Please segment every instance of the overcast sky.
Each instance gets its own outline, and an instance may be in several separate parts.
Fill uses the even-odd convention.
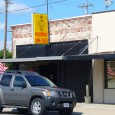
[[[47,0],[9,0],[10,2],[8,6],[8,35],[7,39],[10,47],[11,47],[11,38],[12,38],[10,30],[10,26],[13,25],[28,23],[31,23],[32,21],[31,15],[33,12],[38,13],[47,13],[47,8],[46,6]],[[48,0],[49,6],[48,4],[48,8],[49,20],[59,19],[66,18],[75,17],[79,16],[84,15],[84,9],[83,9],[78,6],[84,5],[87,0]],[[111,0],[114,2],[107,8],[109,9],[106,9],[105,4],[105,0],[89,0],[89,4],[93,4],[93,6],[89,7],[89,14],[92,14],[94,12],[98,12],[108,10],[114,10],[115,8],[115,0]],[[4,32],[4,0],[0,0],[0,48],[3,48]]]

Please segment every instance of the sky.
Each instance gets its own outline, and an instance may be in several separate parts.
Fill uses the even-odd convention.
[[[7,47],[8,49],[11,48],[12,45],[11,44],[12,34],[11,36],[10,26],[13,25],[23,24],[28,23],[32,23],[32,19],[31,14],[34,13],[41,13],[46,14],[47,12],[48,11],[48,17],[49,20],[53,20],[67,18],[81,16],[85,14],[84,9],[79,7],[85,4],[87,0],[13,0],[7,0],[9,1],[8,8],[8,17],[7,24],[8,22],[7,33]],[[109,10],[115,10],[115,0],[109,0],[113,2],[112,3],[106,10],[105,0],[88,0],[89,5],[90,4],[93,4],[93,6],[90,6],[88,9],[88,14],[91,14],[95,12],[99,12]],[[4,42],[4,0],[0,0],[0,49],[3,49]],[[48,1],[48,9],[47,11],[47,4],[46,6],[47,2]]]

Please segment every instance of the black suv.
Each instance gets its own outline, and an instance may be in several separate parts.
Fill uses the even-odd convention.
[[[52,82],[48,79],[35,72],[23,71],[7,71],[2,74],[0,74],[0,113],[2,112],[3,108],[8,107],[12,107],[17,108],[17,110],[21,113],[25,113],[29,111],[33,114],[31,115],[43,115],[46,111],[47,110],[56,110],[58,111],[60,115],[71,115],[76,104],[76,97],[74,92],[68,89],[60,88],[59,88]]]

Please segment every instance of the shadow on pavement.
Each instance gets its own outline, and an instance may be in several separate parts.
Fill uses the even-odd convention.
[[[19,114],[16,109],[11,110],[13,111],[5,112],[5,111],[0,115],[26,115],[24,114]],[[59,115],[57,111],[49,111],[44,115]],[[71,115],[82,115],[84,113],[80,112],[73,112],[73,114]],[[25,114],[28,115],[32,115],[29,113]]]

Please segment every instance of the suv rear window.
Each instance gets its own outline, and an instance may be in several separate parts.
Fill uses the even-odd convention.
[[[3,75],[1,79],[0,85],[5,86],[10,86],[11,78],[12,80],[12,75]]]

